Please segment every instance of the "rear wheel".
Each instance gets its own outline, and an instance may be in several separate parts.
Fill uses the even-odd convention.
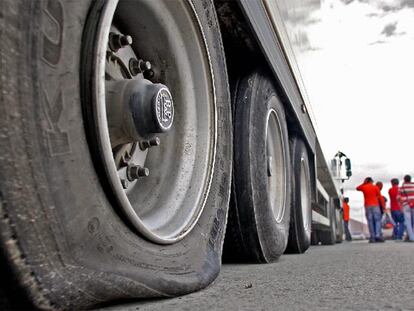
[[[284,251],[286,246],[289,226],[290,186],[290,172],[287,128],[284,110],[269,76],[261,72],[255,72],[242,80],[238,85],[234,117],[234,170],[232,202],[230,210],[229,223],[225,244],[225,258],[235,260],[262,262],[271,262],[277,259]]]
[[[301,139],[296,137],[291,140],[292,164],[293,172],[291,210],[291,216],[289,234],[289,239],[287,248],[287,252],[292,253],[304,253],[309,248],[311,241],[311,178],[309,160],[307,150],[305,145]]]
[[[90,307],[112,299],[173,296],[201,289],[213,281],[219,272],[229,196],[231,165],[231,135],[230,104],[225,63],[219,30],[212,1],[195,2],[185,1],[118,1],[44,2],[4,1],[0,4],[6,27],[0,34],[1,45],[2,80],[0,96],[1,129],[0,144],[3,154],[0,160],[0,243],[3,259],[15,280],[35,305],[45,308],[81,308]]]

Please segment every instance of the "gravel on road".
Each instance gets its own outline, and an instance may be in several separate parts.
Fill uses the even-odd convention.
[[[209,310],[369,310],[414,310],[414,243],[392,242],[369,244],[365,241],[346,242],[332,246],[313,246],[303,255],[284,255],[274,264],[224,264],[217,280],[205,290],[177,298],[136,302],[110,307],[104,310]]]

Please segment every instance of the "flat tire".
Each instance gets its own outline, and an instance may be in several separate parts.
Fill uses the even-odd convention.
[[[0,2],[2,24],[0,54],[2,80],[0,86],[0,149],[0,262],[2,270],[9,271],[0,279],[10,305],[27,309],[33,306],[45,309],[81,309],[95,307],[112,300],[122,299],[177,296],[204,288],[214,280],[219,273],[229,199],[232,161],[232,136],[230,102],[224,53],[213,1],[157,1],[147,0],[125,1],[35,1],[5,0]],[[114,76],[119,83],[123,79],[134,82],[142,78],[139,85],[166,85],[175,100],[174,122],[168,133],[160,134],[160,145],[156,139],[144,159],[137,157],[150,170],[140,169],[137,164],[126,173],[132,191],[119,175],[125,172],[122,167],[128,159],[116,157],[126,140],[112,134],[105,109],[112,107],[107,101],[111,94],[98,91],[99,87],[107,87]],[[166,131],[170,125],[169,95],[164,91],[159,112],[159,101],[145,120],[147,128],[138,128],[142,137],[154,130],[154,122]],[[127,54],[151,62],[153,73],[147,63],[128,66],[124,59]],[[109,60],[123,68],[121,74],[108,70]],[[110,39],[110,32],[127,34],[131,37]],[[147,148],[149,143],[140,145],[135,141],[135,150]],[[149,28],[153,32],[150,38],[146,32]],[[171,39],[168,34],[180,34]]]

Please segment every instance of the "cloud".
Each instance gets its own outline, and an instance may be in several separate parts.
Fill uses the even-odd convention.
[[[414,1],[410,0],[404,0],[405,1],[402,1],[401,5],[403,6],[401,7],[410,8],[414,8]]]
[[[397,23],[399,22],[393,22],[395,23],[390,23],[385,26],[381,33],[387,37],[393,36],[396,35]]]
[[[409,8],[414,8],[414,1],[410,0],[403,0],[401,1],[395,1],[392,5],[391,3],[387,3],[379,2],[378,6],[383,12],[388,13],[392,12],[391,13],[399,11],[406,8],[411,9]],[[378,0],[374,0],[376,1]]]
[[[386,37],[395,37],[405,35],[406,33],[405,31],[397,32],[396,31],[398,22],[394,22],[386,25],[383,29],[381,33],[381,35],[383,35]],[[378,43],[386,43],[386,41],[382,40],[378,40],[369,44],[372,45]]]
[[[346,5],[347,5],[353,2],[355,0],[341,0],[341,2],[342,2]]]
[[[382,6],[381,7],[381,8],[383,11],[388,13],[389,12],[395,12],[401,9],[401,7],[395,7],[388,5],[384,5]]]
[[[369,43],[369,45],[383,44],[388,42],[387,41],[381,40],[377,40],[377,41]]]

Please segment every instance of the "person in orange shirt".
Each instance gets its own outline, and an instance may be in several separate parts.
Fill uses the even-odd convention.
[[[384,238],[381,235],[381,219],[382,217],[380,209],[380,200],[381,194],[379,188],[373,184],[373,180],[371,177],[367,177],[362,184],[357,187],[356,190],[361,191],[364,196],[364,203],[367,221],[370,234],[369,243],[381,242],[385,242]]]
[[[345,237],[346,241],[352,241],[352,237],[349,228],[350,209],[350,208],[348,204],[349,200],[349,198],[345,197],[343,203],[343,217],[344,225]]]

